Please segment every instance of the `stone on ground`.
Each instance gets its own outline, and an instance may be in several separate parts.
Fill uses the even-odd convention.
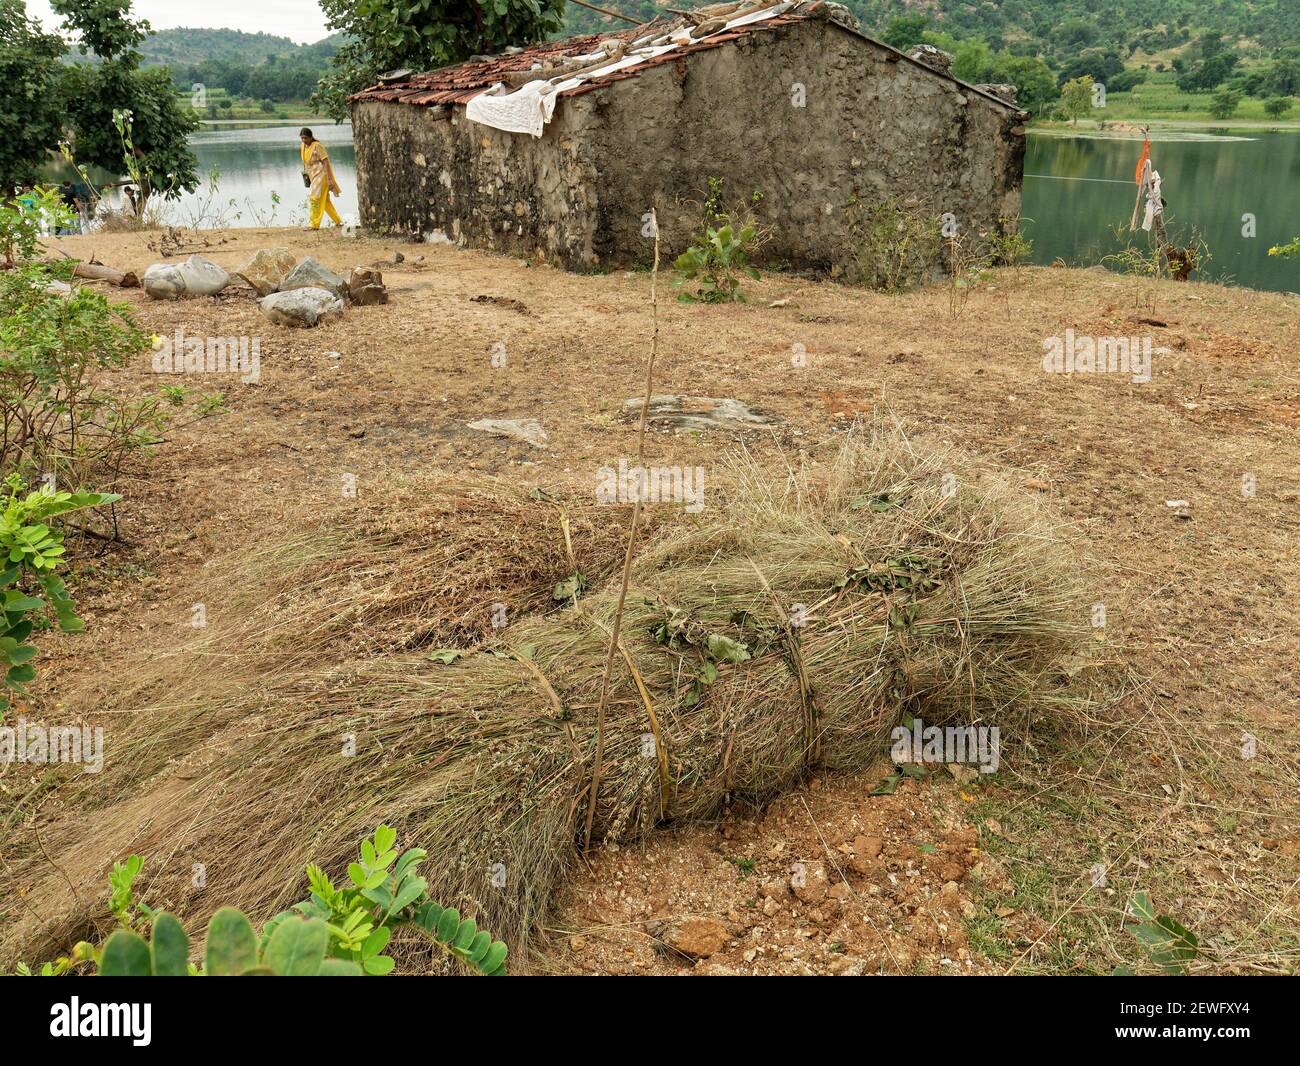
[[[185,279],[176,265],[165,263],[154,263],[147,268],[142,279],[142,285],[145,291],[152,299],[165,300],[174,300],[185,294],[186,288]]]
[[[324,321],[341,315],[343,310],[342,300],[326,289],[307,287],[269,294],[260,301],[260,308],[263,314],[276,324],[293,327],[313,327]]]
[[[468,428],[520,441],[535,447],[545,447],[549,441],[549,437],[539,421],[531,418],[524,419],[484,419],[468,423]]]
[[[237,269],[236,274],[248,283],[262,297],[278,291],[285,279],[294,268],[296,259],[286,246],[278,246],[268,249],[260,249],[242,265]]]
[[[723,398],[661,394],[652,396],[648,411],[648,423],[657,428],[667,428],[679,431],[702,430],[724,430],[734,432],[758,429],[771,424],[774,419],[753,410],[746,404],[733,398]],[[639,418],[642,401],[641,396],[626,399],[623,405],[623,415],[634,420]]]
[[[724,947],[730,936],[727,926],[715,919],[700,917],[691,917],[674,922],[668,929],[665,939],[669,946],[681,953],[698,959],[711,957]]]
[[[184,280],[185,295],[204,296],[216,295],[229,285],[231,277],[222,267],[211,261],[198,255],[193,255],[176,269]]]
[[[347,296],[348,288],[346,280],[309,256],[305,258],[292,269],[279,286],[280,293],[302,288],[315,288],[324,289],[341,299]]]
[[[354,303],[361,305],[383,304],[388,302],[388,293],[383,281],[382,273],[378,270],[364,267],[353,267],[347,282],[350,297]]]

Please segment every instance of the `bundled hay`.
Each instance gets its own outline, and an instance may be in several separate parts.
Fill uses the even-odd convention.
[[[798,470],[775,485],[747,460],[734,471],[735,491],[700,524],[673,531],[644,551],[635,567],[609,705],[602,784],[595,808],[595,840],[630,840],[663,819],[712,819],[730,798],[761,803],[798,781],[810,768],[863,769],[886,748],[889,731],[905,712],[931,725],[979,720],[1007,729],[1030,713],[1064,707],[1052,681],[1061,657],[1076,648],[1083,616],[1074,570],[1049,524],[1021,491],[978,477],[949,456],[919,456],[900,438],[850,440],[827,467]],[[381,819],[398,828],[403,843],[428,849],[431,895],[478,917],[480,925],[508,941],[518,970],[573,853],[592,771],[594,721],[617,587],[588,594],[574,608],[524,621],[508,630],[508,642],[448,663],[409,654],[305,664],[201,709],[208,721],[217,720],[209,741],[114,805],[48,827],[44,843],[61,855],[97,857],[99,867],[128,848],[148,857],[147,898],[202,923],[218,904],[269,915],[300,895],[301,867],[309,858],[341,868],[359,837]],[[65,903],[38,928],[28,922],[5,945],[34,947],[80,935],[90,914],[73,905],[56,874],[29,893],[49,910],[62,893]],[[152,740],[141,731],[109,758],[137,761]],[[182,697],[152,713],[197,715]],[[193,863],[203,863],[207,885],[190,887]],[[94,859],[72,871],[73,881],[92,875]]]

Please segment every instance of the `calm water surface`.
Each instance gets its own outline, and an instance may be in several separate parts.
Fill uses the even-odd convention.
[[[1152,133],[1152,159],[1162,176],[1168,222],[1175,235],[1194,229],[1208,243],[1212,258],[1200,277],[1264,289],[1300,291],[1300,261],[1267,257],[1267,248],[1300,235],[1300,132],[1204,131]],[[1046,264],[1061,258],[1071,264],[1093,264],[1122,245],[1112,231],[1130,220],[1136,192],[1132,179],[1141,144],[1130,136],[1030,134],[1027,147],[1023,210],[1025,232],[1034,242],[1032,261]],[[281,126],[205,129],[192,139],[202,173],[220,170],[219,192],[214,198],[205,188],[167,207],[173,222],[194,224],[196,216],[222,215],[225,225],[242,226],[303,224],[306,213],[306,191],[301,184],[296,123]],[[344,218],[357,217],[355,157],[350,125],[321,124],[312,130],[328,147],[343,193],[334,201]],[[1255,237],[1243,236],[1246,214],[1254,217]],[[1143,242],[1141,230],[1132,239]]]

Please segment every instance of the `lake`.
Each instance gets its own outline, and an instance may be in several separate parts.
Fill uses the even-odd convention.
[[[1181,238],[1191,226],[1208,245],[1211,256],[1208,266],[1193,276],[1201,280],[1219,280],[1258,289],[1300,291],[1300,261],[1267,256],[1267,249],[1300,236],[1300,132],[1208,130],[1199,132],[1152,131],[1151,159],[1161,176],[1166,222],[1171,238]],[[1136,196],[1134,174],[1141,147],[1140,136],[1072,136],[1045,131],[1030,133],[1027,146],[1022,214],[1024,231],[1034,242],[1032,261],[1046,265],[1059,258],[1070,264],[1092,265],[1121,246],[1111,227],[1129,224]],[[1254,217],[1254,236],[1245,236],[1248,215]],[[1145,234],[1138,229],[1133,241],[1144,245]]]
[[[1267,248],[1300,235],[1300,132],[1208,131],[1200,132],[1155,131],[1152,135],[1152,161],[1162,177],[1167,219],[1173,236],[1191,225],[1208,244],[1212,258],[1206,269],[1194,276],[1263,289],[1300,291],[1300,263],[1267,256]],[[1073,135],[1043,131],[1028,137],[1023,207],[1024,231],[1033,241],[1032,261],[1048,265],[1059,258],[1072,265],[1091,265],[1120,246],[1111,229],[1129,222],[1137,190],[1132,179],[1141,144],[1131,136]],[[301,183],[296,125],[205,129],[192,138],[201,171],[220,170],[219,191],[215,197],[205,188],[167,207],[173,222],[213,224],[214,215],[230,226],[302,225],[306,216],[306,192]],[[357,218],[355,156],[350,125],[321,124],[312,129],[329,150],[343,193],[335,201],[341,216]],[[1255,237],[1243,236],[1243,215],[1254,215]],[[282,198],[278,208],[273,204],[272,192]]]

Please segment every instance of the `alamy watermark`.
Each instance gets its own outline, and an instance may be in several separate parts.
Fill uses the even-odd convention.
[[[1064,337],[1052,336],[1042,340],[1043,351],[1042,368],[1047,373],[1114,373],[1129,374],[1134,383],[1147,383],[1151,381],[1153,352],[1166,350],[1152,347],[1151,337],[1094,337],[1086,335],[1076,335],[1073,329],[1066,329]]]
[[[896,726],[891,733],[891,757],[895,764],[924,763],[977,764],[981,773],[990,774],[997,772],[1000,760],[1000,731],[998,727],[974,726],[947,727],[925,726],[921,719],[917,718],[909,725]]]
[[[77,726],[45,726],[29,725],[25,717],[19,717],[15,726],[0,726],[0,763],[21,763],[31,765],[44,765],[54,763],[80,763],[87,773],[99,773],[103,767],[103,727]]]
[[[630,466],[626,459],[620,459],[617,467],[603,466],[597,470],[598,485],[596,491],[597,503],[604,504],[637,502],[638,498],[643,503],[683,503],[685,512],[693,514],[701,512],[704,506],[704,467],[657,466],[653,467]]]
[[[244,384],[256,384],[260,379],[260,336],[208,337],[187,336],[182,328],[178,328],[172,337],[155,336],[154,341],[153,372],[161,374],[201,374],[238,373]]]

